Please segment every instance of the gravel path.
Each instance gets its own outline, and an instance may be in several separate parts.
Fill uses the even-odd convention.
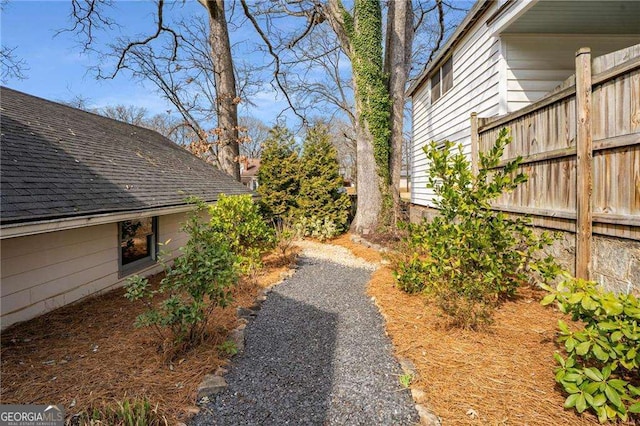
[[[269,293],[256,318],[246,328],[246,351],[234,361],[225,378],[229,386],[223,393],[213,396],[192,421],[192,425],[411,425],[419,422],[409,391],[399,385],[400,367],[392,355],[392,347],[384,333],[383,320],[374,305],[364,292],[374,266],[352,256],[350,252],[341,247],[306,243],[296,273]]]

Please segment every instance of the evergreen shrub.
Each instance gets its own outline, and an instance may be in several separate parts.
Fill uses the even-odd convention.
[[[466,328],[476,328],[491,322],[492,312],[502,299],[514,294],[518,286],[530,280],[533,270],[545,270],[556,264],[551,256],[540,261],[535,258],[539,250],[551,243],[552,239],[548,233],[535,234],[527,218],[511,217],[492,209],[491,202],[527,180],[525,174],[517,172],[521,159],[516,159],[498,169],[505,146],[511,142],[507,132],[504,128],[490,151],[479,155],[480,172],[474,176],[470,163],[460,147],[453,151],[454,143],[447,141],[440,147],[433,142],[423,149],[430,164],[427,187],[433,190],[436,196],[434,201],[439,213],[432,221],[425,220],[418,225],[409,225],[402,255],[396,266],[395,275],[399,288],[410,293],[423,292],[430,295],[454,325]]]

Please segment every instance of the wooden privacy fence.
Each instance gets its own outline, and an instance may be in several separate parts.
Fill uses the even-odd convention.
[[[474,170],[478,168],[478,153],[488,150],[494,143],[502,127],[509,128],[513,141],[506,149],[501,166],[520,155],[523,159],[520,169],[529,176],[528,181],[513,192],[502,196],[493,204],[496,209],[510,213],[531,215],[534,225],[576,233],[576,276],[589,279],[591,266],[591,244],[592,233],[640,241],[640,44],[591,60],[590,49],[582,48],[576,54],[576,73],[555,90],[534,104],[504,116],[492,118],[478,118],[476,114],[471,115],[471,142]]]

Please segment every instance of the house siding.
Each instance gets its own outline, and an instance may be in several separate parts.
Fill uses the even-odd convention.
[[[574,72],[575,51],[586,43],[595,55],[607,53],[639,42],[637,35],[610,35],[502,34],[512,23],[538,3],[534,1],[511,2],[508,8],[500,9],[504,2],[493,2],[452,50],[454,81],[452,89],[431,105],[429,78],[424,79],[412,95],[413,105],[412,122],[413,130],[411,158],[411,203],[422,206],[433,206],[434,193],[426,188],[428,164],[422,148],[431,141],[449,140],[462,146],[465,153],[470,156],[470,114],[475,111],[479,117],[486,118],[514,111],[531,104],[556,87]]]
[[[412,189],[411,202],[420,205],[432,205],[433,192],[426,188],[427,178],[427,160],[422,148],[432,140],[439,142],[446,139],[463,145],[464,152],[470,153],[470,113],[476,112],[483,117],[490,117],[506,112],[506,105],[500,103],[500,94],[504,89],[500,82],[504,77],[503,56],[500,39],[492,34],[492,28],[485,23],[499,5],[495,2],[457,46],[453,53],[453,87],[432,105],[430,101],[430,84],[428,80],[413,94],[413,130],[411,184]]]
[[[118,252],[118,223],[106,224],[29,236],[5,239],[0,241],[1,262],[0,281],[1,306],[0,321],[2,329],[17,322],[23,321],[94,294],[123,285],[126,277],[119,277]],[[173,260],[179,253],[179,247],[185,244],[188,238],[180,229],[180,223],[185,220],[185,213],[160,216],[158,225],[159,231],[158,241],[162,243],[171,240],[166,246],[161,247]],[[156,264],[137,272],[143,275],[150,275],[161,271],[161,266]]]
[[[575,52],[582,47],[591,47],[592,56],[595,57],[640,43],[640,36],[600,35],[505,34],[501,37],[503,41],[507,70],[507,96],[508,112],[512,112],[522,108],[538,100],[559,85],[571,75],[575,73]]]

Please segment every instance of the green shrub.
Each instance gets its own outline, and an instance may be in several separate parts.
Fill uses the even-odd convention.
[[[238,353],[238,349],[236,344],[233,340],[228,340],[217,346],[219,347],[217,348],[222,352],[227,355],[232,356],[236,355]]]
[[[209,207],[210,220],[209,224],[212,231],[218,234],[228,242],[230,248],[239,258],[240,269],[242,273],[247,273],[259,267],[261,263],[261,257],[265,252],[274,247],[275,237],[273,229],[268,226],[260,214],[258,207],[253,201],[250,195],[236,196],[226,196],[222,194],[216,203]]]
[[[318,218],[324,223],[333,225],[338,233],[346,231],[348,226],[348,219],[351,201],[344,188],[344,182],[339,172],[338,153],[330,138],[327,127],[322,124],[318,124],[308,130],[304,144],[300,164],[300,185],[297,200],[297,206],[292,216],[297,219],[302,218],[313,219]]]
[[[490,322],[492,312],[501,299],[514,294],[518,286],[531,279],[532,270],[544,270],[555,263],[550,257],[539,263],[535,258],[536,254],[553,240],[547,232],[536,235],[527,218],[515,218],[493,210],[490,203],[504,193],[512,190],[528,179],[524,174],[516,172],[521,161],[520,157],[497,170],[505,146],[510,142],[507,131],[503,128],[493,148],[486,153],[480,153],[480,170],[476,177],[472,172],[470,163],[460,146],[456,152],[452,150],[454,144],[446,140],[442,149],[433,142],[423,149],[430,163],[427,186],[436,194],[435,203],[440,213],[431,221],[425,220],[419,225],[408,225],[408,235],[404,241],[404,255],[396,266],[395,273],[398,286],[409,293],[424,292],[432,296],[437,304],[456,326],[474,328]]]
[[[282,259],[288,261],[290,260],[290,251],[293,246],[293,241],[296,236],[296,232],[288,220],[281,220],[279,221],[274,221],[274,228],[276,240],[276,246],[280,254]]]
[[[257,191],[261,196],[260,203],[261,210],[267,219],[281,219],[289,217],[296,207],[300,184],[300,162],[293,134],[285,128],[276,126],[270,132],[269,136],[263,145],[260,168],[257,175],[259,183]]]
[[[196,200],[196,208],[189,216],[182,228],[189,236],[188,242],[181,248],[182,254],[176,258],[171,267],[165,266],[166,274],[157,289],[151,288],[148,279],[137,276],[128,278],[125,297],[132,301],[139,300],[144,302],[148,309],[136,318],[135,327],[151,327],[163,342],[169,340],[171,344],[170,353],[175,354],[181,350],[198,343],[205,337],[206,325],[213,309],[218,306],[226,306],[230,303],[232,287],[236,284],[238,275],[237,266],[238,260],[226,238],[201,221],[201,215],[207,210],[207,205],[200,200]],[[166,294],[167,298],[155,305],[152,299],[157,294]]]
[[[558,285],[556,289],[545,285],[544,288],[550,292],[541,302],[546,305],[556,302],[562,312],[572,315],[574,321],[581,321],[585,327],[578,331],[571,331],[566,323],[559,321],[559,342],[563,343],[567,355],[566,359],[556,352],[554,356],[560,366],[555,370],[556,380],[568,395],[565,404],[565,408],[573,408],[580,413],[590,410],[596,413],[601,422],[618,418],[626,422],[630,415],[640,415],[640,300],[632,295],[605,292],[594,282],[571,278]]]

